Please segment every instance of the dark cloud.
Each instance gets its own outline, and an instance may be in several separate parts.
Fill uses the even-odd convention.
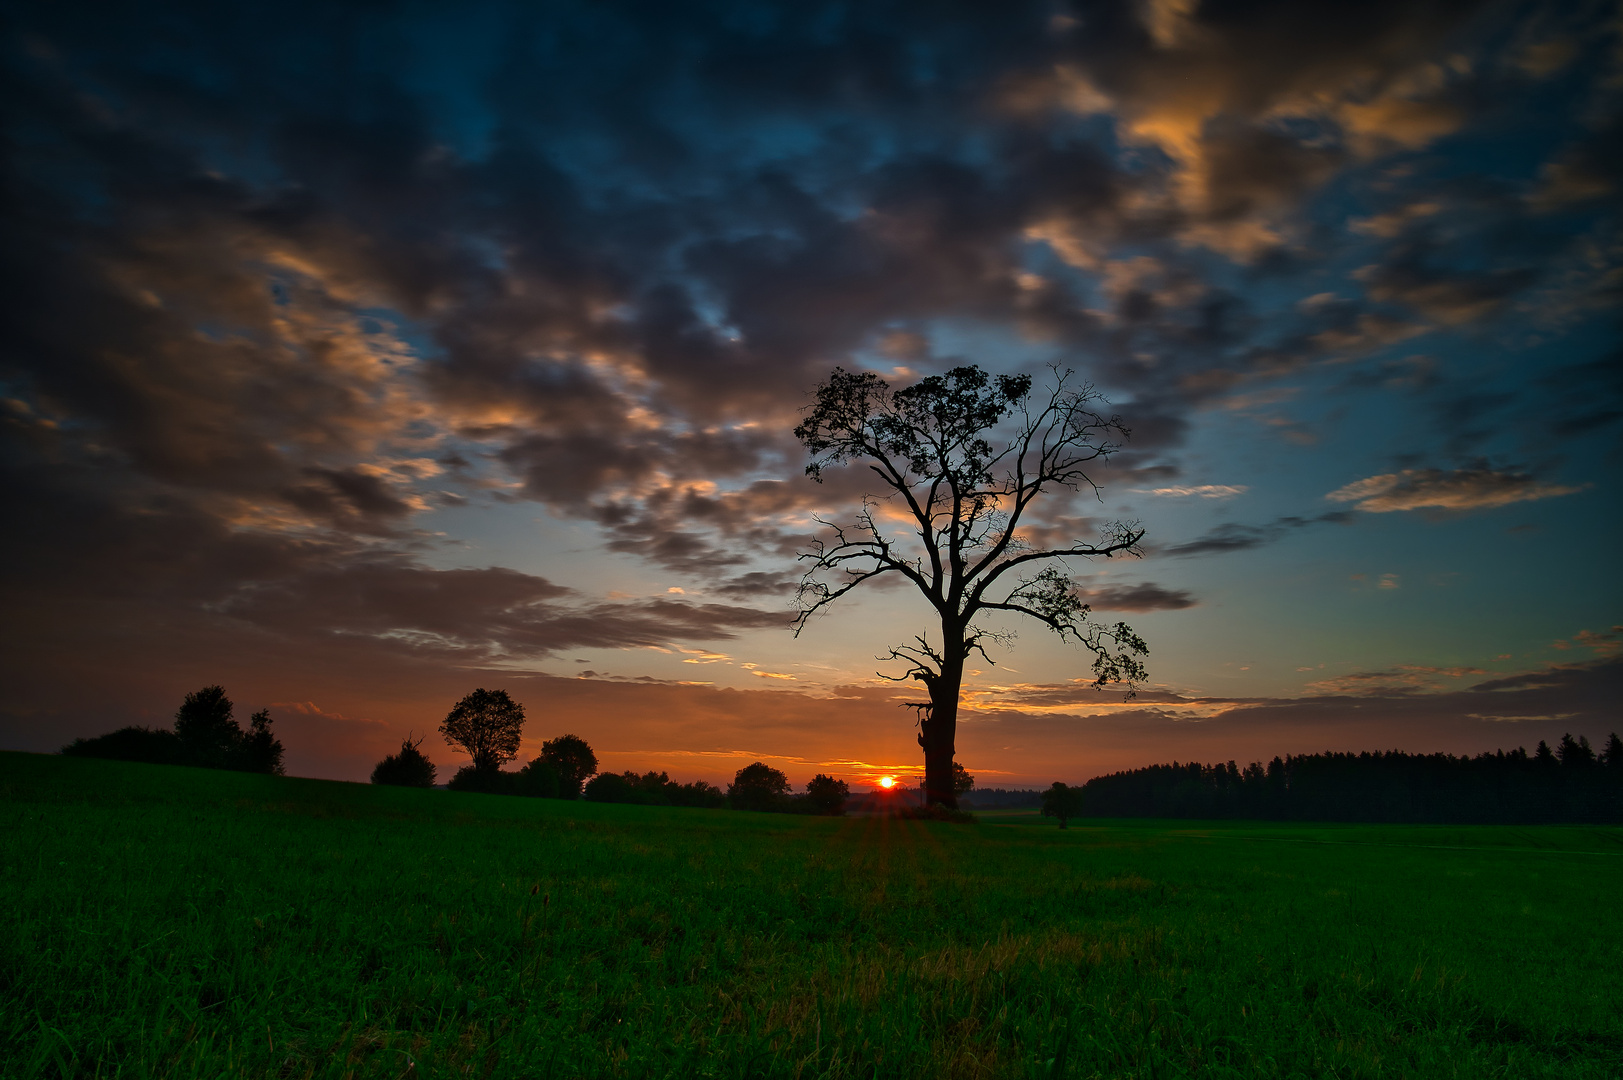
[[[1077,590],[1083,599],[1096,610],[1140,612],[1159,610],[1181,610],[1194,606],[1197,602],[1187,590],[1170,590],[1148,582],[1130,586],[1119,585]]]
[[[1367,363],[1350,387],[1420,394],[1460,451],[1496,437],[1523,387],[1438,365],[1414,377],[1386,351],[1416,335],[1503,328],[1538,289],[1551,319],[1590,319],[1616,288],[1608,194],[1616,181],[1614,123],[1597,107],[1556,125],[1570,101],[1604,102],[1598,45],[1563,67],[1549,34],[1601,38],[1586,8],[1554,21],[1469,2],[1345,4],[1016,3],[943,15],[931,5],[574,5],[446,11],[160,2],[142,7],[37,5],[10,13],[0,66],[0,465],[8,482],[8,611],[61,642],[128,642],[153,625],[240,642],[288,638],[350,656],[533,657],[574,645],[709,640],[775,625],[776,615],[729,603],[606,602],[512,570],[430,570],[434,508],[528,499],[599,528],[606,548],[701,580],[714,596],[743,605],[784,591],[813,509],[853,505],[866,491],[859,471],[812,486],[789,433],[813,389],[834,363],[911,375],[970,359],[1037,369],[1048,359],[1074,364],[1116,399],[1133,439],[1101,481],[1141,485],[1177,477],[1200,412],[1335,361]],[[1613,365],[1575,357],[1533,410],[1557,438],[1578,440],[1619,416]],[[1345,513],[1219,528],[1162,551],[1183,555],[1254,547]],[[1532,130],[1515,171],[1444,144],[1487,123]],[[1189,607],[1190,595],[1148,584],[1103,588],[1095,604],[1129,610]],[[1314,297],[1278,298],[1324,275]]]
[[[1259,547],[1279,540],[1296,530],[1319,524],[1348,524],[1356,516],[1347,511],[1334,511],[1310,517],[1285,516],[1265,525],[1223,524],[1194,539],[1159,548],[1160,553],[1176,556],[1189,556],[1205,554],[1219,554]]]

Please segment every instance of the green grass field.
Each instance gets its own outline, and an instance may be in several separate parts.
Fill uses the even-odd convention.
[[[20,754],[0,755],[0,1073],[6,1076],[725,1077],[1615,1077],[1623,1075],[1623,829],[1603,827],[1384,827],[1082,821],[1063,831],[1029,813],[986,814],[977,826],[597,805],[400,789]]]

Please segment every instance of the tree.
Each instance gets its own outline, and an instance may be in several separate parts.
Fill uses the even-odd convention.
[[[559,775],[560,798],[578,799],[587,780],[597,773],[598,762],[590,746],[582,739],[572,734],[566,734],[544,742],[538,760],[551,765]]]
[[[242,736],[242,751],[246,771],[275,775],[284,775],[283,755],[284,748],[271,732],[271,720],[268,710],[262,709],[251,715],[249,731]]]
[[[241,746],[243,733],[233,718],[234,705],[220,685],[211,685],[186,695],[175,716],[174,731],[181,743],[184,755],[195,763],[216,767],[225,767]]]
[[[785,774],[760,762],[756,762],[741,769],[736,773],[734,783],[728,787],[727,796],[734,809],[755,810],[774,810],[788,797],[790,786]]]
[[[953,765],[952,783],[955,797],[961,797],[972,791],[975,786],[975,777],[967,772],[963,765],[955,761]]]
[[[413,742],[409,737],[402,742],[399,754],[388,755],[376,765],[371,775],[371,783],[377,785],[407,786],[429,788],[435,784],[436,767],[420,750],[421,738]]]
[[[637,790],[631,781],[624,774],[602,773],[593,777],[584,787],[584,796],[587,801],[611,803],[631,803],[637,801]]]
[[[490,691],[479,688],[457,702],[438,731],[449,743],[462,749],[472,758],[474,768],[484,773],[499,770],[500,765],[516,756],[519,748],[524,717],[523,706],[512,700],[505,690]]]
[[[1071,787],[1056,781],[1050,788],[1042,793],[1042,817],[1058,817],[1060,829],[1066,828],[1069,819],[1080,815],[1082,811],[1083,788]]]
[[[806,784],[806,799],[820,813],[838,817],[844,813],[844,805],[849,795],[849,788],[847,783],[822,774],[817,774]]]
[[[795,434],[813,455],[805,472],[820,482],[826,467],[865,463],[885,491],[867,495],[852,525],[819,519],[832,533],[800,556],[811,564],[800,586],[797,636],[812,616],[869,581],[895,574],[911,583],[933,607],[940,635],[937,645],[921,634],[914,645],[894,646],[884,658],[909,665],[894,681],[917,680],[927,687],[929,702],[917,704],[928,801],[956,808],[952,771],[959,695],[965,663],[989,641],[1006,645],[1012,637],[976,622],[985,612],[1005,612],[1032,617],[1065,639],[1074,640],[1094,654],[1095,685],[1144,680],[1145,642],[1124,623],[1106,626],[1088,621],[1090,608],[1073,586],[1064,559],[1137,554],[1143,530],[1129,523],[1107,523],[1096,542],[1076,541],[1054,548],[1034,548],[1020,530],[1043,495],[1096,487],[1085,471],[1090,462],[1108,459],[1128,433],[1118,417],[1106,418],[1089,408],[1098,396],[1089,388],[1068,385],[1073,372],[1054,369],[1054,384],[1034,401],[1029,375],[993,375],[972,366],[960,367],[894,392],[876,375],[835,369]],[[880,498],[892,502],[916,535],[916,542],[886,533],[874,511]]]

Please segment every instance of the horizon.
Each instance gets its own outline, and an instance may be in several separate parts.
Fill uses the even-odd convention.
[[[8,152],[0,401],[8,514],[0,749],[44,752],[127,725],[166,727],[187,692],[222,684],[241,718],[269,708],[292,775],[359,781],[411,735],[447,777],[463,759],[436,734],[449,708],[475,687],[504,688],[527,709],[520,763],[565,732],[587,739],[605,771],[648,770],[724,785],[750,761],[870,787],[883,774],[916,785],[924,768],[901,666],[875,658],[928,627],[929,609],[910,588],[871,587],[791,632],[801,553],[826,518],[847,519],[873,489],[857,465],[811,480],[794,429],[833,368],[875,373],[897,388],[966,363],[1043,380],[1055,364],[1097,388],[1133,435],[1079,490],[1039,503],[1033,538],[1096,538],[1109,521],[1142,522],[1144,557],[1069,562],[1098,622],[1126,622],[1149,642],[1148,679],[1133,695],[1091,687],[1090,655],[1027,621],[965,674],[956,757],[984,788],[1038,788],[1175,760],[1214,763],[1326,752],[1484,753],[1581,735],[1597,746],[1623,725],[1623,596],[1614,537],[1623,523],[1623,349],[1620,344],[1623,20],[1591,6],[1028,4],[951,17],[902,5],[514,10],[498,4],[393,12],[160,4],[15,11],[4,37]]]

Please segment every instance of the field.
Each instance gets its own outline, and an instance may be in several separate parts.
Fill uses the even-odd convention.
[[[1081,822],[1064,831],[1028,813],[987,814],[974,826],[597,805],[400,789],[21,754],[0,754],[0,1072],[7,1076],[356,1077],[1616,1077],[1623,1074],[1623,829],[1603,827],[1320,827],[1188,822]]]

